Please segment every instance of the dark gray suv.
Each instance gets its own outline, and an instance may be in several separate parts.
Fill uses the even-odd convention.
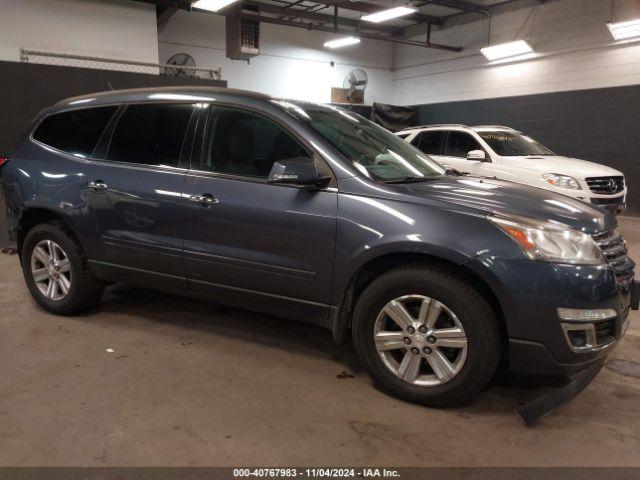
[[[501,359],[514,370],[543,374],[570,374],[601,363],[625,332],[630,308],[636,308],[633,265],[612,216],[602,210],[547,191],[493,179],[455,175],[398,137],[356,114],[335,107],[278,99],[230,89],[195,88],[114,91],[62,101],[41,113],[1,169],[11,235],[17,243],[27,285],[38,304],[52,313],[70,315],[96,304],[108,282],[126,282],[311,322],[330,330],[339,342],[350,335],[362,360],[378,385],[401,398],[429,405],[453,404],[469,400],[488,383]]]

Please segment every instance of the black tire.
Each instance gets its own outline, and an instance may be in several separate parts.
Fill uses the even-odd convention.
[[[383,391],[407,401],[434,407],[453,406],[469,402],[483,390],[495,373],[501,354],[500,331],[495,313],[485,298],[464,279],[447,269],[422,265],[409,265],[390,270],[371,282],[358,299],[353,318],[352,333],[354,344],[359,356],[378,387]],[[454,312],[464,329],[467,339],[466,359],[455,377],[441,384],[428,386],[416,385],[403,380],[387,367],[378,353],[374,340],[374,326],[379,313],[389,301],[405,295],[423,295],[441,302]]]
[[[38,304],[47,311],[59,315],[74,315],[94,306],[99,302],[104,290],[104,284],[97,280],[90,271],[84,251],[70,230],[60,220],[37,225],[28,232],[24,241],[21,254],[21,263],[25,280],[32,295]],[[62,300],[53,300],[49,298],[40,291],[33,276],[31,266],[31,257],[34,249],[42,240],[52,240],[60,246],[69,260],[71,276],[71,283],[68,294]]]

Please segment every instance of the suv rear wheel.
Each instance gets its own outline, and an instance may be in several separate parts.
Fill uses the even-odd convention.
[[[496,370],[500,356],[500,334],[495,314],[486,299],[467,282],[455,274],[444,269],[416,265],[394,269],[384,274],[370,284],[359,298],[354,314],[353,337],[356,350],[378,386],[393,395],[409,401],[430,406],[444,406],[464,403],[474,398],[487,384]]]
[[[72,315],[92,306],[98,302],[104,290],[104,285],[93,277],[88,267],[84,252],[72,234],[62,222],[54,222],[37,225],[30,230],[25,238],[21,254],[21,262],[24,276],[30,292],[39,305],[51,313],[62,315]]]

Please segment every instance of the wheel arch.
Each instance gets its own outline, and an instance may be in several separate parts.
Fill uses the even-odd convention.
[[[39,224],[48,223],[55,221],[60,221],[78,240],[78,235],[71,221],[62,214],[51,209],[40,207],[31,207],[23,209],[18,224],[16,244],[19,257],[22,253],[22,248],[25,239],[30,230]]]
[[[332,323],[332,332],[335,340],[340,343],[346,340],[350,334],[353,310],[359,297],[367,286],[376,278],[387,271],[400,266],[412,264],[435,266],[448,270],[460,276],[474,287],[486,298],[497,317],[504,346],[506,346],[508,337],[504,309],[497,295],[486,279],[463,263],[459,263],[432,254],[415,252],[401,252],[399,253],[387,253],[371,259],[362,265],[352,276],[337,308]]]

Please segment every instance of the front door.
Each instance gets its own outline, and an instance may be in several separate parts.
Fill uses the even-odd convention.
[[[185,264],[191,289],[244,304],[259,304],[262,309],[270,307],[312,317],[327,317],[330,295],[336,230],[337,192],[333,188],[313,189],[271,184],[266,181],[272,165],[277,160],[305,156],[312,158],[313,152],[290,132],[273,120],[246,110],[216,106],[210,108],[199,167],[190,172],[183,193],[188,202],[184,234]],[[320,169],[328,168],[321,159],[315,159]]]
[[[187,171],[179,166],[186,135],[194,107],[189,104],[137,104],[127,106],[117,121],[103,159],[94,162],[89,172],[87,195],[89,207],[93,210],[99,250],[96,257],[111,276],[121,274],[130,279],[143,279],[153,283],[186,287],[182,255],[182,229],[184,204],[181,194]]]
[[[468,132],[452,130],[448,132],[443,158],[442,156],[440,162],[450,166],[464,173],[481,176],[491,176],[493,168],[490,158],[486,152],[486,161],[471,160],[467,160],[468,153],[473,150],[484,150],[477,140]]]

